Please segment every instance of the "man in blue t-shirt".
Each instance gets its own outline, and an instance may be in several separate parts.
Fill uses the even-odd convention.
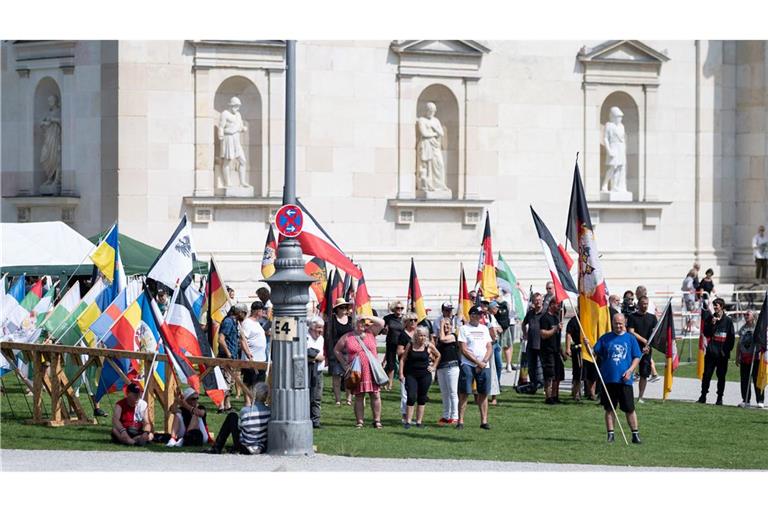
[[[632,443],[641,444],[638,431],[638,423],[634,405],[633,386],[633,376],[642,355],[638,342],[634,335],[626,331],[626,321],[623,314],[617,312],[612,319],[613,331],[600,337],[593,349],[599,360],[599,368],[605,384],[601,399],[605,412],[605,421],[608,433],[607,439],[609,443],[614,441],[614,418],[613,409],[617,407],[624,411],[632,432]]]

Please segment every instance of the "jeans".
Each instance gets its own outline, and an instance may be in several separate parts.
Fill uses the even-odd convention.
[[[308,363],[308,372],[310,376],[310,416],[313,426],[319,426],[320,424],[321,403],[323,388],[323,379],[322,372],[316,370],[317,367],[317,363]]]
[[[726,375],[728,368],[728,358],[715,356],[706,353],[705,357],[701,391],[702,396],[706,396],[709,390],[710,382],[713,374],[716,370],[717,380],[717,397],[722,398],[726,382]]]
[[[748,394],[755,397],[757,403],[764,403],[764,392],[757,389],[757,379],[759,366],[760,362],[759,357],[754,357],[752,364],[741,362],[740,367],[741,393],[742,400],[746,403],[750,403],[747,398]],[[750,376],[754,387],[754,393],[751,393],[750,386]]]
[[[499,385],[499,390],[501,390],[502,361],[502,351],[499,341],[492,344],[493,351],[493,355],[495,362],[495,368]]]
[[[401,401],[400,405],[401,415],[406,415],[407,397],[407,393],[405,380],[400,380]]]
[[[438,368],[437,372],[439,387],[440,386],[443,408],[442,418],[449,419],[458,420],[458,393],[459,365],[448,367]]]

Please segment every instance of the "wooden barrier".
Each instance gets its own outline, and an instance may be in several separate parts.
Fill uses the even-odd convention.
[[[7,360],[13,364],[15,358],[13,351],[21,351],[33,368],[33,381],[30,387],[25,376],[21,376],[23,382],[29,386],[33,394],[33,417],[30,423],[52,426],[60,426],[70,424],[95,424],[96,420],[88,416],[72,386],[90,366],[102,367],[106,364],[111,365],[123,381],[129,382],[128,378],[112,359],[126,358],[144,361],[148,371],[152,361],[165,362],[164,390],[154,378],[148,378],[145,398],[148,404],[148,415],[156,431],[160,431],[154,421],[155,400],[159,401],[164,412],[163,425],[166,432],[170,431],[173,418],[171,410],[175,400],[177,389],[176,379],[167,355],[141,352],[96,348],[76,347],[60,345],[5,342],[0,342],[0,349]],[[244,393],[252,398],[251,392],[239,377],[239,370],[247,368],[258,370],[267,369],[267,363],[242,360],[188,356],[191,363],[206,365],[206,370],[201,374],[201,378],[218,366],[224,371],[228,371],[234,383]],[[77,356],[70,358],[78,368],[72,379],[68,379],[64,371],[64,359],[66,355]],[[42,412],[44,391],[51,397],[51,419],[44,419]],[[66,410],[71,410],[75,418],[70,417]],[[87,361],[83,363],[80,356],[87,356]],[[69,409],[63,406],[64,399],[69,405]]]

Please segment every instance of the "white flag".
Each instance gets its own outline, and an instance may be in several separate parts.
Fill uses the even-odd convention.
[[[182,282],[193,271],[193,260],[194,248],[192,242],[191,230],[188,224],[186,213],[175,231],[148,272],[147,277],[157,281],[172,289]]]

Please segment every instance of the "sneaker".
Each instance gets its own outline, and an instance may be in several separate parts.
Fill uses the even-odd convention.
[[[662,378],[658,375],[654,375],[648,380],[651,382],[656,382],[660,380]]]
[[[608,443],[612,443],[615,442],[615,437],[614,432],[608,432],[607,437],[607,441]]]
[[[512,364],[510,367],[512,371],[516,371],[520,368],[516,365]]]
[[[756,406],[757,408],[762,409],[765,407],[763,402],[758,402]]]
[[[512,369],[510,364],[507,364],[505,368],[505,370],[508,374],[509,373],[513,370]]]
[[[738,404],[738,407],[742,408],[746,408],[749,407],[749,404],[745,402],[742,401],[742,402]]]
[[[447,425],[451,423],[451,420],[449,420],[445,418],[440,418],[439,422],[438,420],[438,425],[442,426]]]
[[[403,428],[406,429],[406,430],[411,428],[411,424],[406,422],[403,422]]]
[[[261,454],[263,449],[259,446],[248,446],[247,445],[246,450],[249,454],[254,455]]]
[[[419,429],[422,429],[427,428],[422,424],[424,423],[415,423],[415,427]]]
[[[484,423],[480,425],[480,428],[486,430],[490,430],[491,428],[489,424],[490,423]]]
[[[638,398],[637,402],[640,404],[645,404],[645,402],[642,398]]]
[[[173,448],[173,447],[177,447],[177,440],[173,438],[172,438],[166,443],[166,447]]]
[[[458,430],[463,430],[464,428],[464,424],[459,422],[457,422],[455,428]]]
[[[704,404],[706,404],[706,395],[701,395],[697,401],[697,403]]]
[[[210,454],[221,454],[221,451],[219,450],[214,446],[203,451],[203,453]]]
[[[635,444],[642,444],[642,441],[641,441],[638,433],[633,433],[632,436],[632,443]]]
[[[101,409],[97,407],[97,408],[94,409],[94,416],[97,417],[106,417],[109,415]]]
[[[722,397],[718,397],[715,403],[715,405],[723,406],[723,402]]]

